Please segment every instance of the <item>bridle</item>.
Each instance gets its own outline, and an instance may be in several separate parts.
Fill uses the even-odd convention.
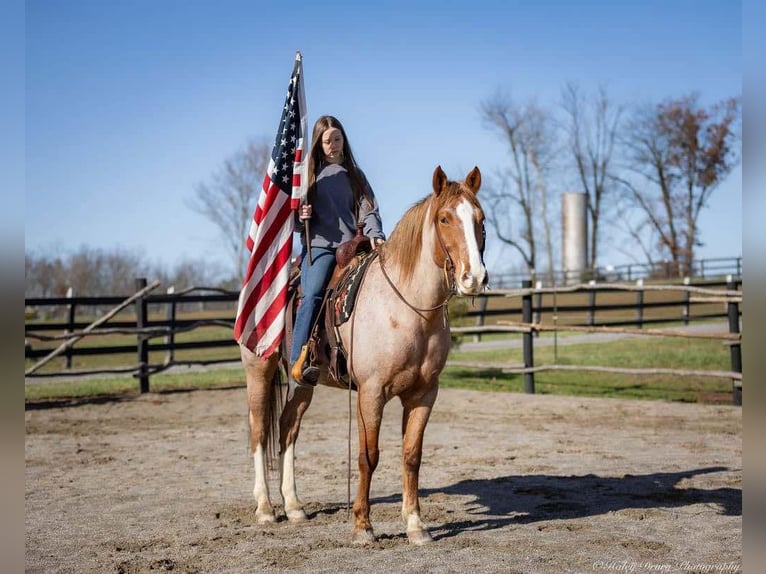
[[[447,296],[441,303],[433,307],[427,308],[423,308],[417,307],[410,303],[398,289],[389,276],[384,267],[382,257],[379,261],[381,271],[388,284],[404,304],[412,310],[419,314],[435,311],[442,309],[444,317],[444,324],[447,325],[448,315],[447,310],[447,306],[452,297],[456,295],[457,291],[454,262],[445,244],[438,222],[435,222],[435,233],[444,258],[443,268],[445,280],[447,284]],[[482,223],[482,246],[480,253],[482,264],[484,264],[484,252],[486,232]]]

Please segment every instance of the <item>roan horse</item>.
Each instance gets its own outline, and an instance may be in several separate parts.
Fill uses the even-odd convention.
[[[411,207],[397,224],[388,241],[378,247],[379,255],[367,269],[352,316],[339,329],[341,341],[348,354],[348,369],[357,386],[358,459],[359,483],[353,510],[355,520],[351,538],[358,544],[374,542],[369,500],[371,480],[379,459],[379,434],[384,406],[392,397],[398,396],[403,406],[402,435],[402,513],[409,541],[419,545],[433,540],[420,517],[418,485],[424,431],[438,392],[438,377],[445,364],[451,342],[446,306],[453,294],[470,296],[482,293],[488,279],[482,256],[484,247],[484,214],[476,196],[482,178],[476,166],[461,183],[450,181],[439,166],[433,174],[433,193]],[[241,355],[246,374],[255,480],[256,518],[261,523],[276,521],[267,485],[267,455],[274,439],[280,393],[277,352],[264,361],[242,346]],[[287,519],[298,522],[307,518],[296,492],[294,465],[295,445],[303,416],[312,399],[313,387],[298,385],[287,401],[278,420],[282,499]],[[328,374],[327,365],[320,365],[320,384],[339,386]]]

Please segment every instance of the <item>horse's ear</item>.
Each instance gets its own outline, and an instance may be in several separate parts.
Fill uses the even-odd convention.
[[[471,172],[466,176],[465,182],[466,186],[476,195],[481,185],[481,174],[479,169],[476,165]]]
[[[443,190],[447,183],[447,177],[440,165],[436,167],[433,176],[433,189],[434,195],[438,196]]]

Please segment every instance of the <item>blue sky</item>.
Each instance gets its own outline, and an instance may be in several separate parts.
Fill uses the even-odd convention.
[[[499,139],[481,123],[480,103],[502,89],[520,103],[535,97],[540,104],[555,106],[565,83],[572,80],[589,93],[604,85],[616,103],[630,105],[698,92],[704,104],[742,93],[741,3],[729,0],[554,1],[296,2],[290,4],[233,0],[27,0],[26,5],[26,147],[25,242],[27,251],[50,255],[64,254],[81,246],[137,250],[149,260],[172,265],[184,259],[225,259],[217,229],[187,206],[195,188],[250,139],[273,140],[296,50],[303,53],[309,123],[325,112],[338,116],[345,125],[356,156],[378,195],[387,233],[409,206],[429,192],[433,168],[440,163],[451,178],[461,178],[476,164],[488,178],[507,158]],[[738,168],[717,191],[702,219],[702,257],[738,256],[742,248],[742,177]],[[487,260],[491,268],[520,264],[513,252],[495,249]],[[601,264],[629,262],[625,255],[606,247]]]

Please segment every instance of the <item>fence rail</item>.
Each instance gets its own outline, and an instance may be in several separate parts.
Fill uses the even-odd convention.
[[[130,297],[93,297],[31,298],[24,300],[30,317],[25,323],[25,358],[32,361],[51,355],[50,342],[65,341],[59,348],[65,361],[64,370],[39,372],[33,367],[26,371],[27,377],[50,377],[106,373],[129,373],[138,378],[141,392],[148,392],[150,376],[176,365],[205,365],[238,360],[237,344],[231,337],[178,341],[176,335],[210,327],[232,329],[238,293],[201,287],[163,294],[149,294],[145,278],[136,281],[136,293]],[[734,404],[741,404],[741,338],[739,326],[742,294],[740,277],[726,281],[685,282],[680,285],[646,285],[640,280],[634,284],[584,284],[555,288],[538,286],[533,288],[530,280],[522,281],[522,288],[492,291],[477,298],[477,308],[464,312],[453,324],[453,334],[473,337],[477,342],[487,333],[517,332],[522,334],[524,365],[510,371],[524,374],[524,391],[534,393],[534,374],[544,370],[589,369],[562,365],[534,365],[534,336],[541,331],[572,331],[626,333],[653,336],[699,337],[720,339],[730,346],[731,372],[708,372],[706,376],[731,377]],[[693,333],[647,327],[656,323],[680,322],[684,324],[709,318],[727,318],[729,333]],[[133,366],[113,366],[78,370],[72,369],[72,357],[131,353],[136,358]],[[86,308],[102,308],[109,305],[124,306],[120,316],[111,315],[88,324],[77,311]],[[120,336],[135,339],[107,345],[77,347],[73,344],[84,337]],[[178,353],[202,349],[231,349],[231,355],[209,358],[179,358]],[[197,305],[199,310],[215,306],[222,314],[198,318],[179,317],[179,309]],[[631,369],[630,374],[657,374],[659,369]],[[621,372],[611,367],[593,366],[589,370]],[[662,373],[683,376],[681,369],[664,369]],[[151,363],[149,357],[164,352],[164,360]],[[36,319],[33,315],[43,309],[49,310]],[[61,316],[64,320],[50,320],[51,316]]]
[[[678,280],[688,276],[698,280],[719,279],[729,276],[742,277],[743,265],[742,257],[728,257],[726,258],[712,258],[695,260],[688,269],[668,261],[663,261],[652,263],[636,263],[616,265],[598,266],[594,269],[580,272],[554,270],[552,274],[545,272],[533,273],[532,282],[540,280],[545,284],[565,285],[595,280],[601,283],[624,282],[631,282],[641,279],[663,281]],[[529,272],[491,273],[491,283],[496,288],[506,288],[517,285],[529,277]]]

